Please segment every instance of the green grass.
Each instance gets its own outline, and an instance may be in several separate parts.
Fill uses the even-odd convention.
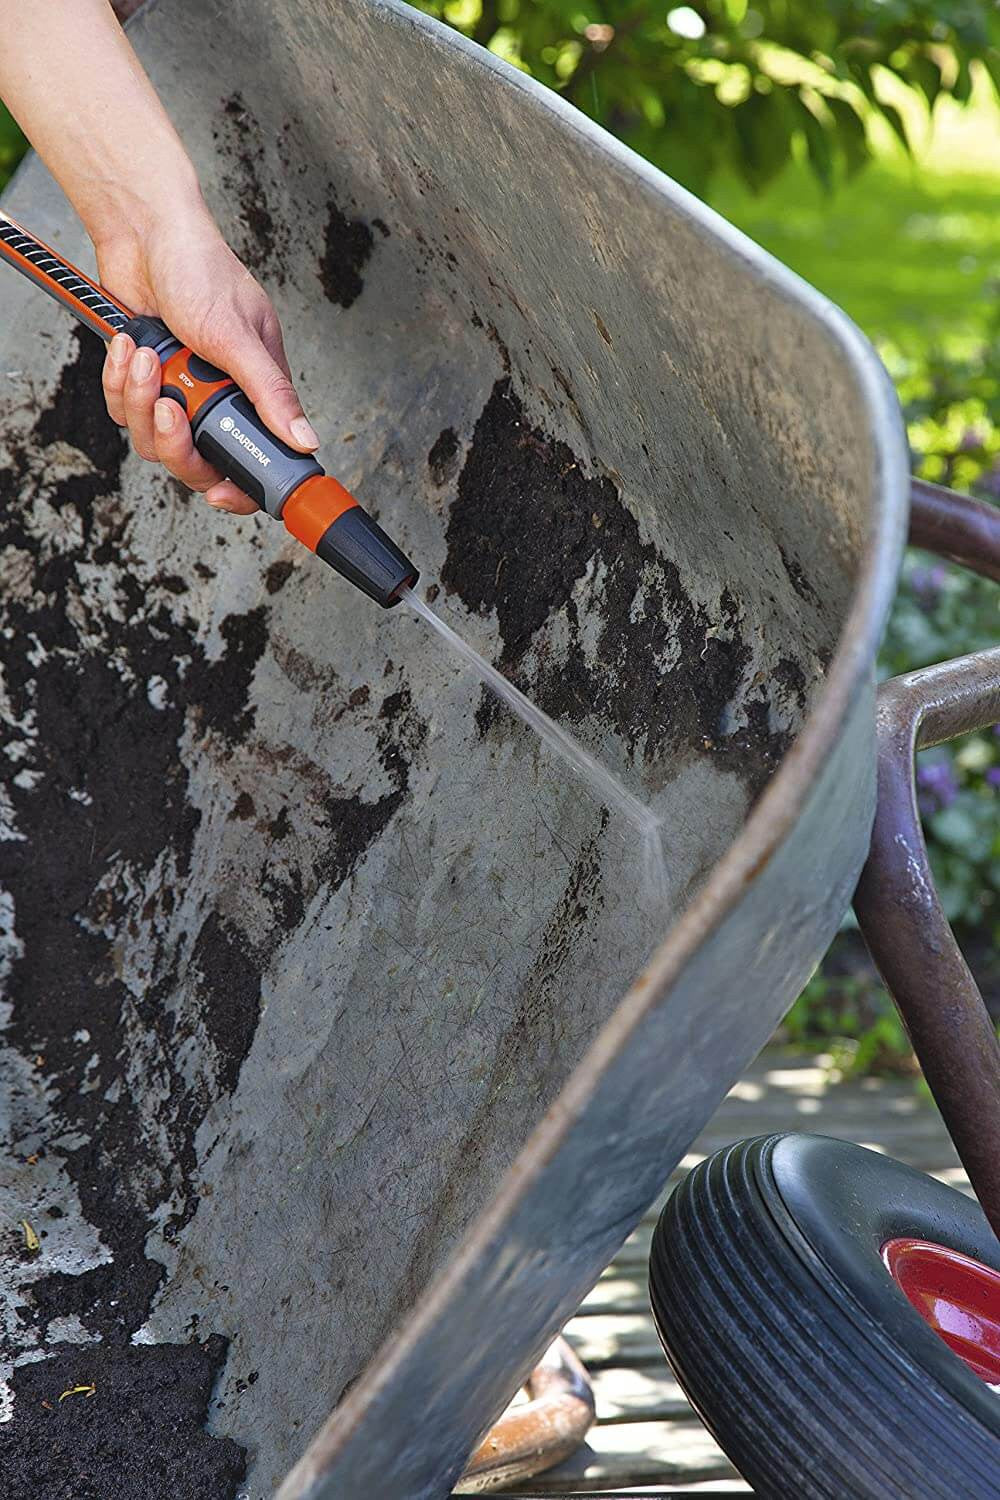
[[[711,204],[769,251],[837,302],[877,344],[896,350],[909,362],[922,359],[930,349],[960,356],[988,341],[994,332],[997,291],[1000,284],[1000,110],[980,78],[971,105],[964,110],[947,101],[939,105],[932,124],[912,99],[900,102],[916,155],[908,158],[893,138],[879,136],[877,161],[831,194],[825,193],[803,162],[792,164],[764,195],[756,198],[736,180],[718,183],[710,196]]]
[[[792,165],[765,196],[755,199],[737,183],[721,183],[711,197],[713,206],[778,258],[837,302],[875,342],[889,343],[911,358],[933,345],[979,343],[987,337],[991,307],[1000,277],[1000,174],[965,172],[950,177],[886,160],[874,164],[832,196],[825,195],[804,165]]]

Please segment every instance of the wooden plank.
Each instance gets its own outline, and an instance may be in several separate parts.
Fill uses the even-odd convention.
[[[566,1325],[564,1332],[569,1342],[589,1369],[597,1369],[606,1366],[619,1366],[655,1364],[664,1369],[665,1361],[650,1313],[642,1314],[598,1315],[576,1318]]]
[[[592,1430],[587,1443],[573,1457],[556,1468],[529,1481],[532,1494],[553,1495],[626,1485],[689,1484],[710,1480],[738,1478],[733,1467],[699,1422],[691,1420],[683,1422],[644,1422],[629,1424],[599,1425]],[[510,1488],[524,1491],[530,1487],[524,1482]]]
[[[613,1260],[609,1269],[626,1274],[634,1274],[634,1268],[648,1268],[649,1253],[654,1225],[642,1223],[628,1238]]]
[[[602,1425],[618,1422],[630,1422],[692,1420],[695,1414],[662,1357],[660,1364],[647,1367],[609,1367],[595,1371],[592,1376],[598,1421]]]
[[[679,1486],[670,1485],[640,1486],[629,1485],[627,1489],[618,1489],[603,1492],[605,1497],[612,1496],[617,1500],[630,1500],[639,1496],[676,1497],[676,1500],[695,1500],[702,1495],[714,1495],[719,1500],[735,1500],[754,1493],[751,1488],[744,1480],[731,1478],[683,1484]],[[600,1499],[599,1492],[591,1491],[584,1492],[588,1500],[596,1496]]]
[[[587,1316],[599,1314],[643,1313],[649,1311],[649,1301],[647,1288],[648,1272],[646,1262],[640,1258],[635,1264],[623,1265],[616,1259],[584,1300],[576,1316]]]

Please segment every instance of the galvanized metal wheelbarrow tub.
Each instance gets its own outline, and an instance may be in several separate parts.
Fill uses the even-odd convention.
[[[895,398],[877,358],[847,318],[696,201],[522,75],[393,0],[238,0],[224,7],[167,1],[144,8],[130,32],[189,145],[226,232],[276,297],[296,373],[325,435],[325,456],[421,565],[448,618],[666,815],[669,897],[651,914],[628,833],[565,778],[519,725],[494,712],[413,620],[367,608],[261,526],[210,519],[93,418],[97,357],[23,287],[2,284],[4,653],[8,754],[3,855],[13,1154],[5,1171],[5,1220],[47,1230],[37,1250],[7,1257],[12,1383],[95,1360],[205,1361],[219,1371],[201,1463],[204,1495],[230,1493],[218,1454],[246,1450],[245,1494],[295,1500],[367,1495],[445,1496],[474,1447],[783,1014],[835,933],[865,860],[875,804],[874,656],[904,540],[908,460]],[[8,202],[67,254],[85,259],[79,230],[37,162],[20,172]]]

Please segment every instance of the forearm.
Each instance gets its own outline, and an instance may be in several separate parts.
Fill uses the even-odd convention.
[[[106,0],[0,0],[0,96],[66,193],[99,251],[143,232],[154,219],[186,207],[200,212],[202,201],[193,167],[172,125]]]
[[[263,289],[224,241],[203,200],[192,163],[106,0],[0,0],[0,95],[65,192],[96,247],[99,280],[132,311],[160,316],[181,341],[234,376],[273,433],[301,451],[312,451],[318,443],[292,384],[276,313]],[[190,487],[205,491],[211,504],[248,513],[256,503],[218,473],[193,449],[190,429],[175,403],[161,396],[160,364],[122,333],[112,340],[105,368],[105,396],[113,420],[127,425],[142,457],[159,460]]]

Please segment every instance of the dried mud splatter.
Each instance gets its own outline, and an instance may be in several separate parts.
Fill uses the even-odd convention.
[[[258,120],[238,90],[223,100],[221,126],[213,135],[226,166],[222,174],[222,183],[239,214],[239,230],[233,248],[248,267],[274,284],[283,285],[286,278],[285,265],[291,245],[291,228],[270,211],[263,172],[266,156],[264,135]]]
[[[768,683],[746,684],[753,650],[743,634],[736,594],[724,588],[714,615],[690,596],[674,563],[640,538],[638,525],[608,478],[587,477],[572,450],[529,422],[509,380],[499,381],[478,420],[449,517],[441,582],[474,612],[495,613],[502,645],[498,664],[552,716],[573,722],[595,714],[649,763],[687,751],[723,760],[757,793],[786,753],[791,735],[772,723],[770,691],[804,683],[801,666],[791,659],[780,664]],[[563,609],[572,636],[567,657],[526,670],[525,658],[548,619]],[[585,650],[575,591],[582,579],[599,573],[599,622],[592,656]],[[478,715],[484,733],[501,710],[485,697]]]
[[[439,488],[445,485],[456,473],[459,465],[460,445],[458,437],[453,428],[446,428],[439,435],[428,454],[428,466],[434,483]]]
[[[323,251],[318,266],[318,273],[321,285],[328,301],[345,309],[350,308],[360,296],[364,288],[363,272],[372,253],[373,235],[371,227],[361,218],[350,218],[331,195],[329,199]]]
[[[60,1443],[64,1420],[32,1405],[31,1380],[59,1383],[71,1353],[45,1342],[53,1319],[75,1316],[99,1344],[105,1388],[127,1391],[139,1357],[129,1339],[146,1322],[165,1270],[145,1249],[153,1225],[174,1241],[202,1202],[195,1138],[210,1110],[235,1089],[258,1024],[261,974],[319,887],[347,879],[406,797],[410,764],[425,728],[402,689],[387,681],[380,701],[345,693],[344,712],[364,710],[375,720],[376,749],[390,788],[377,801],[331,796],[329,780],[315,767],[315,838],[302,846],[278,816],[258,826],[249,794],[234,800],[233,818],[261,841],[262,916],[248,932],[218,911],[204,908],[192,930],[174,918],[178,892],[189,883],[199,822],[182,747],[192,740],[223,759],[250,740],[261,757],[250,687],[268,640],[267,604],[222,619],[221,653],[210,657],[186,605],[188,585],[168,568],[140,580],[130,564],[134,518],[118,496],[125,443],[100,402],[101,343],[81,330],[51,398],[31,429],[14,420],[0,436],[9,457],[0,477],[0,557],[4,711],[0,789],[12,835],[0,841],[0,887],[12,894],[18,942],[5,990],[13,1011],[5,1039],[43,1078],[52,1106],[41,1138],[22,1143],[31,1118],[14,1099],[15,1151],[58,1158],[111,1260],[77,1275],[54,1272],[34,1278],[5,1245],[5,1278],[22,1284],[22,1319],[49,1357],[18,1374],[16,1419],[3,1430],[5,1463],[31,1467],[39,1443]],[[155,1346],[144,1369],[156,1386],[199,1380],[207,1390],[223,1352],[217,1340],[208,1355],[189,1346]],[[172,1427],[180,1455],[189,1448],[205,1477],[196,1491],[165,1485],[172,1495],[231,1500],[232,1445],[198,1446],[180,1420]],[[65,1466],[66,1495],[89,1496],[89,1451],[82,1437],[77,1463]],[[165,1478],[167,1429],[152,1436],[134,1426],[136,1474],[154,1447]],[[123,976],[122,957],[140,939],[149,961],[146,987]],[[267,595],[279,592],[290,575],[277,563],[266,576]],[[153,497],[150,505],[191,503],[188,497]],[[68,466],[74,471],[53,483],[51,465]],[[113,1408],[112,1417],[106,1442],[118,1444]],[[62,524],[44,521],[51,505]]]

